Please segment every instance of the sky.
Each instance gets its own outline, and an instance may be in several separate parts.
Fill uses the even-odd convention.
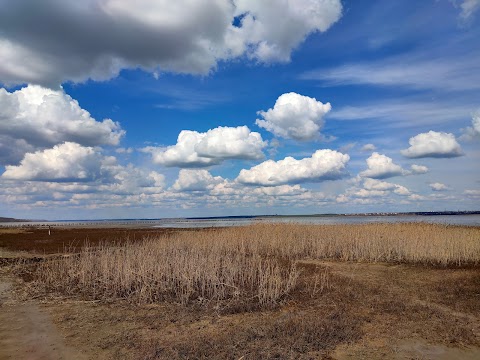
[[[480,0],[367,1],[363,0],[105,0],[0,0],[0,216],[33,219],[89,219],[191,217],[256,215],[466,210],[480,210]]]

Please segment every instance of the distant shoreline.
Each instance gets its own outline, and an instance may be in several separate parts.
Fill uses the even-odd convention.
[[[17,222],[28,222],[35,221],[35,220],[17,219],[16,218],[0,217],[0,223]]]
[[[389,213],[391,212],[369,213],[362,213],[340,214],[320,214],[298,215],[275,215],[257,216],[260,217],[340,217],[357,216],[355,217],[364,216],[366,217],[371,216],[379,217],[377,216],[435,216],[458,215],[480,215],[480,211],[434,211],[430,212],[397,212]]]
[[[133,218],[125,219],[121,218],[117,219],[80,219],[74,220],[70,219],[60,220],[46,220],[24,219],[20,219],[4,217],[0,217],[0,223],[36,222],[48,223],[49,222],[89,222],[140,221],[180,220],[223,220],[271,218],[319,217],[355,217],[406,216],[438,216],[461,215],[480,215],[480,210],[477,211],[438,211],[416,212],[382,212],[360,213],[342,213],[338,214],[334,213],[316,214],[284,215],[245,215],[223,216],[201,217],[189,217],[167,218]]]

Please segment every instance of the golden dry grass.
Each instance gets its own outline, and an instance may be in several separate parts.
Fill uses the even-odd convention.
[[[281,263],[275,259],[264,258],[259,254],[232,248],[230,243],[216,244],[205,241],[192,241],[188,239],[176,238],[167,240],[163,239],[147,240],[141,243],[113,246],[85,247],[79,255],[44,262],[37,271],[37,279],[49,289],[70,295],[79,293],[95,299],[109,300],[123,298],[139,303],[149,303],[169,300],[185,304],[192,301],[203,302],[227,300],[253,300],[260,305],[270,305],[275,303],[296,286],[298,272],[294,264]]]
[[[213,242],[224,241],[246,241],[261,254],[291,259],[331,259],[345,261],[386,262],[393,262],[449,266],[476,265],[480,263],[480,228],[420,223],[413,223],[383,224],[348,225],[311,225],[289,224],[265,224],[233,229],[228,229],[209,236]]]
[[[36,284],[44,290],[102,300],[126,299],[138,303],[172,301],[184,304],[193,302],[201,304],[222,301],[240,301],[244,303],[254,303],[261,307],[275,305],[296,288],[299,272],[296,261],[302,259],[330,259],[344,261],[377,262],[392,262],[442,266],[478,265],[480,261],[480,228],[411,223],[400,224],[333,225],[265,224],[198,232],[180,232],[168,237],[146,239],[142,242],[83,248],[79,254],[43,262],[34,273]],[[328,276],[322,276],[309,285],[313,294],[328,283]]]

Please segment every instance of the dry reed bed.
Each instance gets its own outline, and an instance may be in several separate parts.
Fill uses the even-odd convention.
[[[213,243],[204,239],[198,240],[185,239],[181,238],[150,239],[140,243],[128,243],[116,246],[85,247],[78,256],[71,256],[42,263],[36,272],[37,280],[45,285],[47,290],[59,292],[68,295],[83,294],[89,298],[107,300],[123,298],[140,303],[149,303],[169,300],[185,304],[192,301],[205,302],[231,299],[245,301],[253,301],[262,306],[268,306],[274,304],[295,287],[298,276],[297,267],[292,263],[287,264],[274,259],[266,259],[256,253],[237,252],[227,243]]]
[[[78,255],[47,261],[39,265],[34,275],[38,286],[49,292],[58,292],[68,295],[82,294],[88,298],[109,300],[121,298],[140,303],[149,303],[163,301],[174,301],[182,303],[233,300],[254,302],[261,306],[269,306],[278,302],[296,288],[300,272],[295,261],[301,259],[332,259],[344,261],[399,262],[446,266],[475,265],[480,264],[480,229],[451,226],[423,224],[388,224],[342,225],[259,224],[251,226],[204,231],[181,232],[169,237],[151,238],[139,243],[128,243],[116,246],[86,247]]]
[[[248,245],[258,253],[292,260],[309,258],[318,259],[329,259],[345,261],[380,262],[392,262],[447,266],[476,265],[480,263],[480,228],[421,223],[377,223],[358,225],[312,225],[290,224],[263,224],[242,228],[228,229],[209,236],[212,241],[231,241],[235,242],[239,239],[248,240]]]

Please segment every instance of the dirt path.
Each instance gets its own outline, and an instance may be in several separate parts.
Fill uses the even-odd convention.
[[[0,278],[0,360],[5,360],[12,359],[19,360],[58,360],[62,359],[69,360],[78,360],[89,359],[86,355],[80,353],[66,346],[61,336],[58,332],[47,313],[43,311],[39,306],[33,303],[19,303],[12,300],[11,291],[12,286],[10,279]]]

